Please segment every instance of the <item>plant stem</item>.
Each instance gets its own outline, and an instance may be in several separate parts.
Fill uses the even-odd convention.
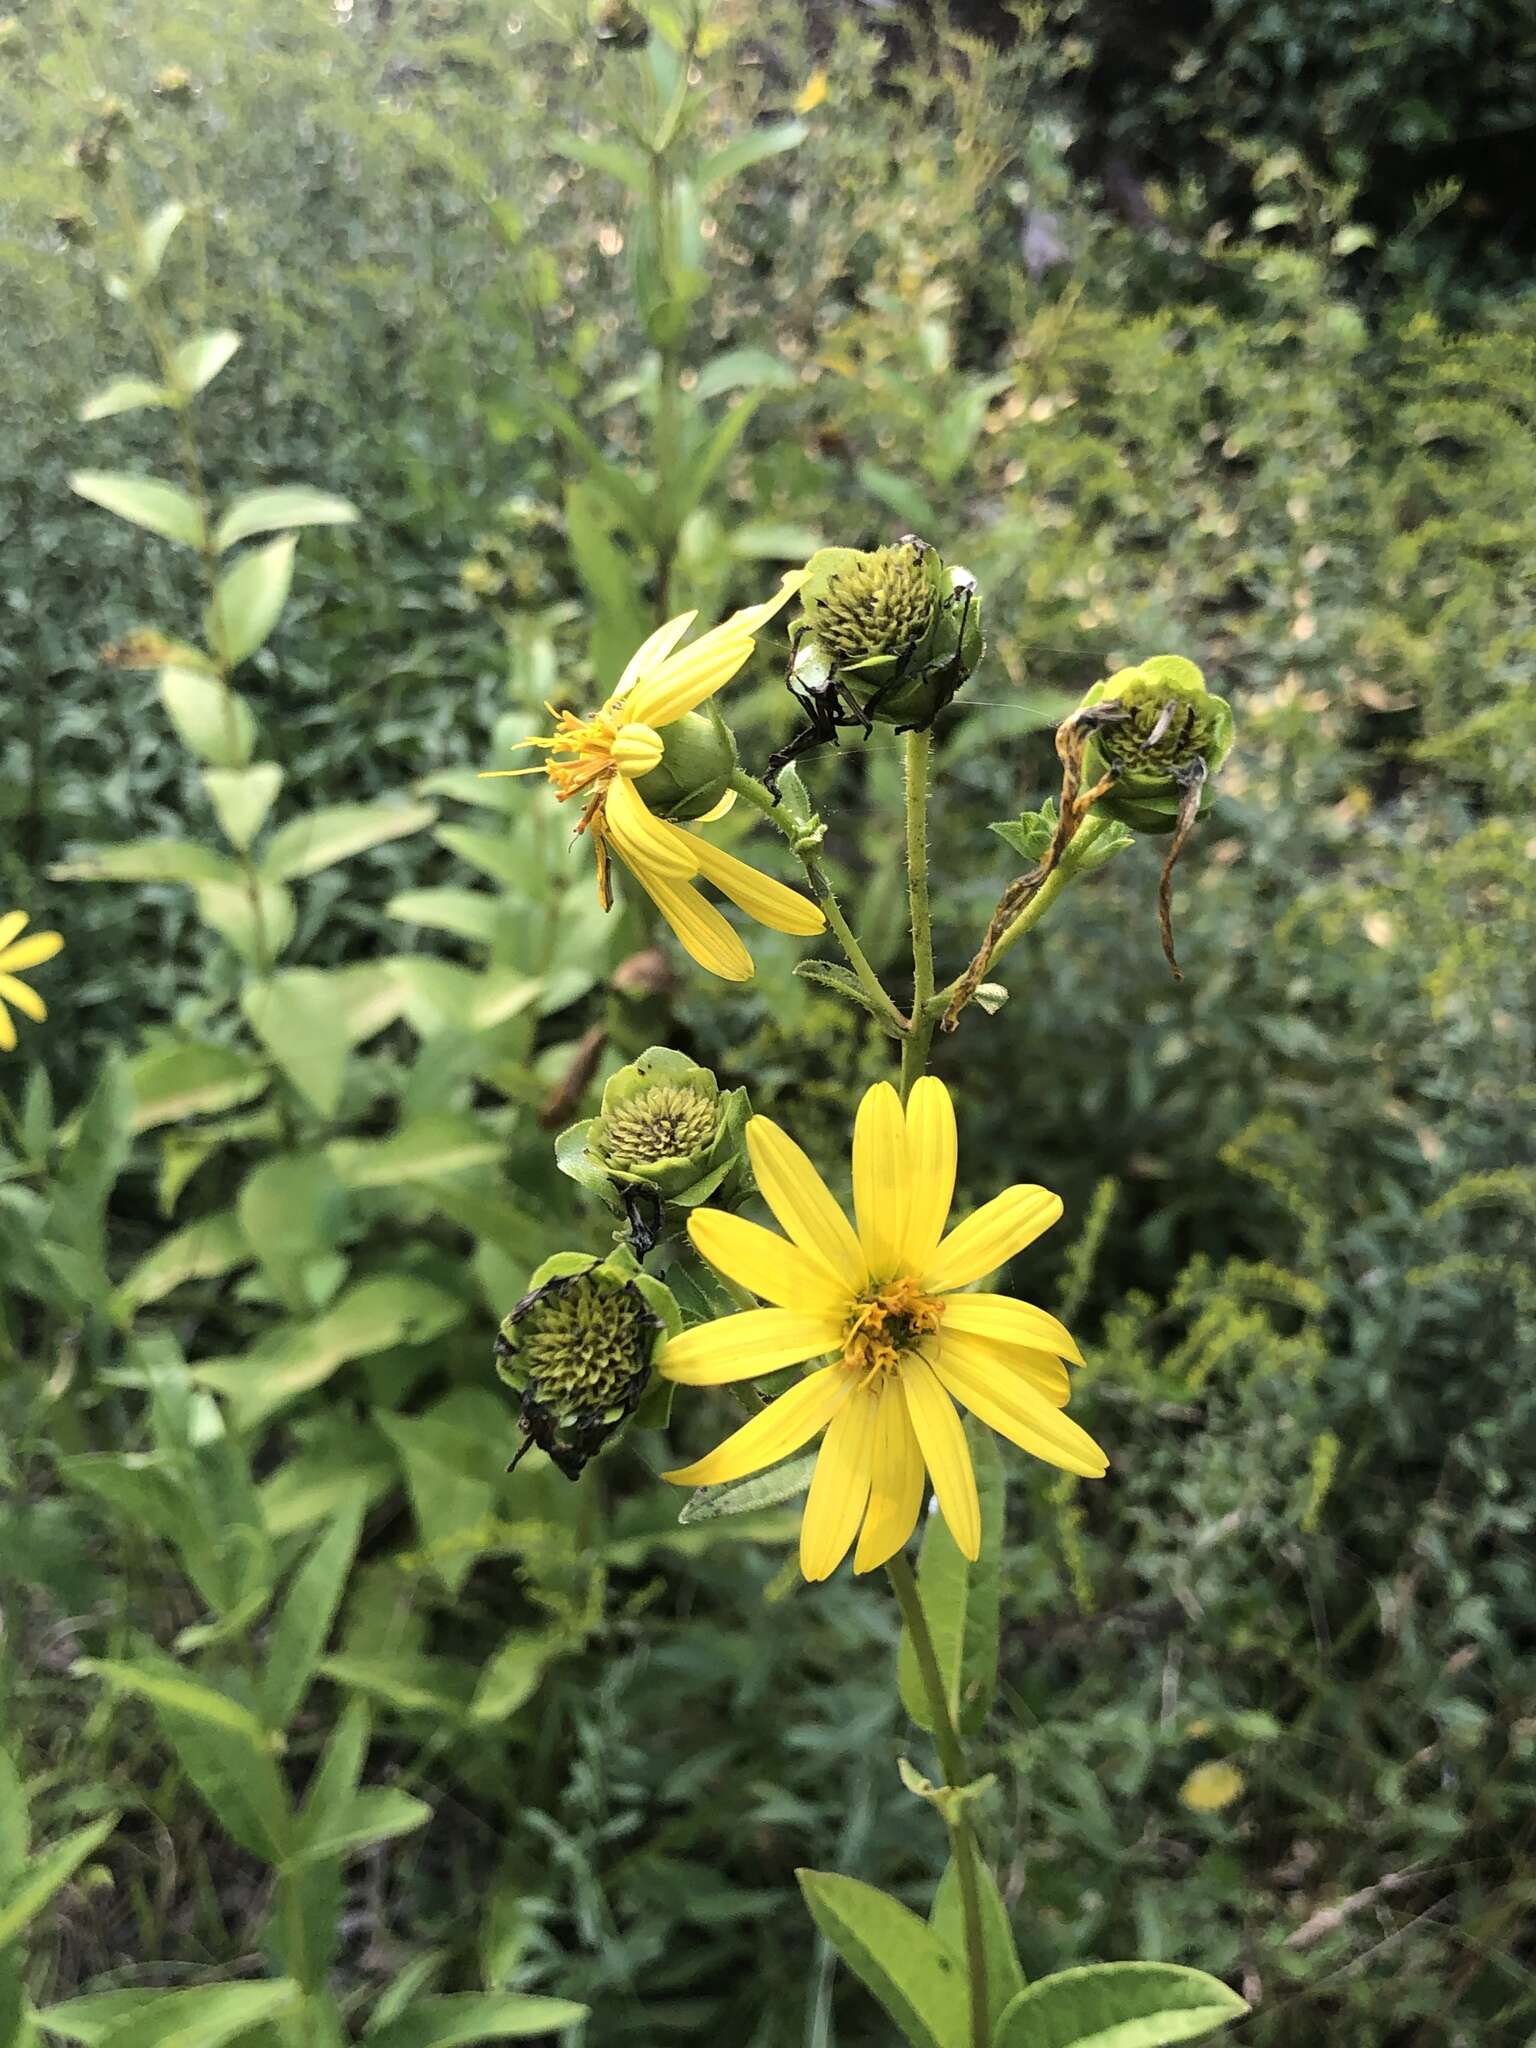
[[[963,1751],[946,1695],[935,1648],[909,1559],[900,1551],[885,1566],[913,1648],[928,1707],[946,1786],[957,1789],[967,1783]],[[960,1887],[969,1995],[972,2048],[987,2048],[989,2033],[987,1976],[977,1869],[979,1852],[973,1828],[964,1810],[946,1806],[943,1810]]]
[[[907,734],[905,752],[905,805],[906,853],[913,960],[913,997],[911,1021],[902,1042],[901,1091],[904,1102],[925,1068],[936,1022],[928,1013],[934,997],[934,965],[928,879],[927,814],[932,745],[931,731],[914,731]]]
[[[801,863],[814,894],[845,953],[850,966],[874,1010],[895,1035],[905,1036],[908,1024],[881,983],[847,921],[830,880],[814,853],[797,842],[795,824],[763,783],[738,766],[730,785],[775,825]]]
[[[1079,844],[1075,844],[1032,899],[1000,935],[988,959],[988,969],[994,966],[1015,943],[1038,923],[1076,876],[1078,866],[1072,854],[1086,850],[1097,835],[1098,819],[1088,819],[1079,835]],[[946,1011],[963,979],[957,977],[932,997],[929,1007],[935,1022]]]

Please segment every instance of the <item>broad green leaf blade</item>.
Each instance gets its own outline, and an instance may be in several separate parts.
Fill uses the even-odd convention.
[[[9,1749],[0,1746],[0,1899],[4,1899],[26,1870],[30,1851],[30,1823],[26,1791]]]
[[[238,498],[226,511],[215,532],[215,546],[222,552],[246,538],[260,533],[321,524],[348,524],[358,519],[357,511],[346,499],[303,485],[290,485],[255,491]]]
[[[39,2022],[47,2031],[90,2048],[222,2048],[255,2027],[297,2009],[303,2000],[299,1985],[286,1979],[267,1982],[230,1984],[191,1990],[110,1992],[71,2000],[38,2013]]]
[[[994,2026],[1012,1998],[1024,1987],[1024,1978],[1005,1905],[991,1871],[977,1851],[975,1855],[988,1993],[989,2022]],[[951,1858],[940,1881],[929,1916],[929,1926],[958,1956],[966,1955],[963,1900],[958,1867]]]
[[[241,1005],[247,1021],[272,1058],[321,1115],[331,1117],[340,1103],[351,1037],[332,986],[333,976],[318,969],[291,969],[261,981],[248,981],[242,991]]]
[[[226,839],[238,852],[245,852],[259,832],[283,784],[283,770],[274,762],[259,762],[247,767],[228,769],[204,768],[203,783]]]
[[[431,1819],[432,1809],[423,1801],[396,1788],[382,1787],[360,1790],[326,1828],[303,1832],[287,1867],[294,1870],[332,1859],[340,1859],[383,1841],[393,1839],[415,1831]]]
[[[271,1729],[285,1730],[310,1685],[339,1608],[361,1533],[365,1493],[360,1485],[353,1500],[340,1509],[293,1579],[273,1627],[259,1690],[259,1704]]]
[[[323,808],[290,820],[275,831],[262,854],[262,870],[273,879],[290,880],[311,874],[378,845],[417,832],[435,821],[438,812],[432,804],[347,804]]]
[[[163,480],[110,472],[76,471],[69,478],[71,488],[82,497],[151,532],[193,548],[200,548],[204,541],[203,519],[196,503],[184,489]]]
[[[994,1435],[973,1423],[966,1423],[981,1508],[981,1553],[972,1565],[957,1548],[941,1515],[933,1514],[926,1521],[918,1570],[918,1584],[951,1710],[961,1733],[975,1733],[990,1710],[996,1687],[1000,1609],[1000,1571],[1004,1510],[1004,1471]],[[910,1641],[903,1630],[899,1661],[900,1694],[912,1720],[931,1732],[932,1721]]]
[[[813,1452],[790,1460],[765,1473],[711,1487],[699,1488],[688,1496],[677,1518],[681,1524],[693,1524],[770,1507],[802,1494],[809,1488],[818,1454]]]
[[[162,704],[182,742],[205,763],[222,770],[244,768],[254,749],[255,719],[244,697],[218,680],[184,668],[168,667],[161,671],[159,687]]]
[[[391,1137],[377,1140],[338,1140],[327,1147],[327,1156],[341,1183],[351,1188],[386,1188],[497,1164],[506,1152],[506,1139],[489,1123],[465,1114],[446,1113],[412,1120]]]
[[[436,1996],[420,1999],[403,2014],[366,2036],[371,2048],[468,2048],[468,2044],[548,2036],[578,2024],[588,2017],[588,2007],[567,2000],[512,1992]]]
[[[89,1823],[37,1855],[21,1880],[0,1905],[0,1951],[12,1943],[116,1827],[118,1817],[114,1814]]]
[[[228,363],[241,345],[241,338],[235,331],[226,329],[202,334],[177,347],[172,360],[173,375],[179,390],[193,396],[206,387]]]
[[[193,842],[166,839],[133,841],[94,849],[73,861],[57,864],[49,869],[50,879],[149,883],[182,883],[191,885],[238,882],[240,872],[236,864],[226,855]]]
[[[128,375],[113,379],[80,407],[76,416],[82,423],[89,423],[138,409],[167,407],[172,401],[172,395],[163,385],[142,377]]]
[[[217,1043],[194,1040],[172,1040],[153,1046],[127,1064],[131,1128],[136,1134],[193,1117],[215,1115],[248,1102],[268,1089],[270,1077],[267,1068],[249,1053]]]
[[[927,1926],[899,1902],[861,1881],[832,1873],[802,1869],[795,1873],[817,1928],[894,2021],[912,2048],[965,2048],[969,2017],[966,1978],[961,1959]]]
[[[809,132],[804,122],[795,119],[754,129],[706,157],[699,167],[698,182],[701,193],[707,194],[725,184],[745,170],[775,155],[796,148]]]
[[[138,269],[141,280],[148,281],[157,275],[171,238],[186,216],[186,207],[178,202],[169,202],[158,209],[145,224],[139,235]]]
[[[291,585],[297,539],[287,533],[264,547],[246,552],[221,578],[205,624],[210,643],[220,650],[228,667],[235,667],[262,646],[274,628],[286,602]]]
[[[271,1754],[268,1734],[250,1710],[227,1694],[173,1670],[119,1660],[78,1659],[72,1668],[75,1674],[102,1679],[115,1690],[144,1698],[154,1706],[198,1720],[244,1740],[256,1754]]]
[[[253,1255],[234,1211],[226,1209],[202,1217],[162,1239],[125,1277],[113,1298],[114,1313],[126,1320],[143,1307],[160,1300],[187,1281],[220,1277],[251,1262]]]
[[[1218,1980],[1200,1971],[1170,1964],[1129,1962],[1083,1966],[1037,1981],[1012,1999],[995,2030],[993,2048],[1165,2048],[1202,2037],[1249,2012],[1246,2002]]]
[[[617,179],[637,195],[643,197],[649,192],[649,159],[642,150],[614,141],[590,140],[570,133],[554,136],[548,145],[553,152],[586,167],[598,170]]]
[[[517,1630],[508,1636],[487,1663],[471,1703],[470,1716],[476,1722],[495,1722],[504,1720],[531,1698],[550,1663],[569,1647],[570,1637],[558,1630]]]
[[[281,886],[259,877],[250,882],[243,876],[237,881],[205,882],[194,889],[197,910],[204,923],[219,934],[247,964],[267,972],[288,946],[296,926],[296,908],[291,894]]]

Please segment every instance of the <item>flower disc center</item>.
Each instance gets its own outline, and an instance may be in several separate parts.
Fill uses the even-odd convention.
[[[922,1352],[922,1340],[938,1331],[944,1312],[943,1299],[923,1293],[916,1279],[901,1275],[859,1299],[844,1331],[843,1366],[874,1383],[896,1368],[904,1354]]]

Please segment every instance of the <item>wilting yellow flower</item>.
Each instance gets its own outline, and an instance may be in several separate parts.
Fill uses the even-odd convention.
[[[608,854],[610,845],[649,895],[687,952],[701,966],[726,980],[746,981],[754,972],[750,954],[731,926],[695,885],[706,879],[748,914],[772,929],[799,936],[813,936],[826,928],[822,910],[803,895],[763,875],[695,832],[654,816],[637,784],[663,761],[663,730],[705,702],[736,674],[753,652],[756,632],[799,590],[803,573],[785,575],[778,593],[764,604],[739,611],[678,652],[677,645],[698,615],[685,612],[657,629],[632,657],[607,703],[588,718],[547,706],[556,721],[555,733],[519,742],[548,752],[542,768],[492,772],[504,775],[546,773],[562,802],[581,794],[586,801],[577,830],[589,834],[596,855],[599,898],[605,910],[612,906]],[[707,817],[720,816],[729,805],[730,793]]]
[[[14,910],[0,916],[0,1050],[10,1051],[17,1046],[17,1035],[7,1003],[38,1023],[47,1017],[46,1005],[40,996],[18,977],[21,970],[39,965],[55,956],[63,946],[62,936],[55,932],[37,932],[26,938],[19,938],[29,921],[27,912]]]
[[[740,1216],[696,1208],[687,1226],[697,1250],[728,1278],[773,1305],[717,1319],[670,1341],[659,1363],[664,1376],[694,1386],[728,1383],[831,1355],[835,1361],[801,1379],[705,1458],[664,1476],[678,1485],[731,1481],[779,1461],[826,1427],[801,1525],[801,1567],[811,1581],[829,1577],[859,1534],[853,1569],[862,1573],[883,1563],[905,1544],[916,1524],[930,1473],[941,1511],[960,1550],[974,1560],[980,1547],[979,1504],[969,1447],[954,1399],[1015,1444],[1053,1465],[1084,1476],[1101,1477],[1109,1462],[1086,1432],[1060,1412],[1069,1398],[1065,1359],[1082,1360],[1062,1323],[1041,1309],[999,1294],[959,1292],[1000,1267],[1060,1218],[1061,1199],[1039,1186],[1011,1186],[946,1233],[956,1174],[956,1124],[945,1084],[927,1076],[914,1085],[906,1110],[888,1082],[868,1089],[857,1113],[852,1152],[855,1231],[803,1151],[773,1121],[755,1116],[745,1131],[759,1190],[788,1239]]]

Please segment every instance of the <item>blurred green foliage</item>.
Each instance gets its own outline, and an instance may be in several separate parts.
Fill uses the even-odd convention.
[[[1004,1700],[980,1746],[1012,1764],[984,1826],[1030,1973],[1093,1957],[1186,1959],[1229,1976],[1259,2007],[1241,2037],[1269,2048],[1482,2048],[1532,2031],[1533,1735],[1533,1090],[1536,317],[1529,297],[1359,296],[1356,172],[1308,134],[1270,132],[1251,224],[1182,186],[1154,223],[1106,219],[1070,172],[1078,53],[1028,20],[998,46],[853,10],[719,9],[670,159],[677,240],[635,249],[644,204],[618,155],[669,104],[666,59],[625,48],[619,9],[92,3],[0,40],[5,443],[0,448],[0,896],[66,933],[49,1022],[6,1067],[0,1201],[5,1725],[39,1841],[63,1845],[119,1814],[28,1931],[31,1998],[212,1983],[265,1953],[274,1986],[330,1972],[343,2025],[472,1991],[582,2000],[602,2048],[703,2033],[764,2048],[884,2039],[798,1911],[795,1865],[851,1870],[925,1908],[943,1852],[888,1796],[906,1731],[890,1677],[895,1625],[878,1588],[791,1586],[782,1512],[680,1528],[656,1437],[633,1438],[572,1486],[532,1458],[509,1480],[512,1418],[490,1370],[494,1327],[545,1253],[610,1227],[554,1169],[550,1130],[596,1110],[603,1077],[653,1042],[679,1043],[837,1163],[854,1083],[887,1070],[888,1046],[763,938],[751,987],[705,989],[660,963],[634,906],[602,920],[564,820],[524,784],[476,782],[550,695],[576,703],[609,681],[633,621],[751,598],[816,545],[924,533],[981,579],[990,648],[941,737],[934,911],[958,972],[1010,867],[988,824],[1036,807],[1055,782],[1047,726],[1110,668],[1177,647],[1235,704],[1241,740],[1179,872],[1181,989],[1157,951],[1153,847],[1115,861],[1006,963],[1012,1001],[939,1043],[977,1189],[1025,1170],[1067,1197],[1069,1223],[1028,1272],[1086,1341],[1088,1421],[1115,1461],[1104,1487],[1016,1474],[1005,1591]],[[288,610],[239,678],[265,758],[284,770],[275,834],[333,806],[412,805],[422,828],[293,877],[296,911],[277,1019],[188,887],[50,881],[120,842],[219,839],[198,763],[166,722],[154,675],[101,660],[136,627],[196,633],[197,562],[69,494],[71,470],[164,468],[175,438],[158,411],[76,423],[91,392],[147,365],[121,299],[121,199],[188,206],[166,273],[189,327],[245,337],[196,413],[201,459],[220,497],[298,480],[346,495],[359,523],[304,531]],[[887,735],[808,765],[854,920],[880,969],[900,970],[899,751]],[[749,765],[792,729],[775,646],[731,691]],[[124,103],[116,187],[63,163],[102,126],[101,93]],[[1235,1761],[1246,1789],[1217,1813],[1180,1804],[1190,1770]],[[1367,36],[1338,104],[1388,91]],[[323,1955],[268,1914],[278,1867]],[[1020,237],[1045,213],[1056,255],[1027,264]],[[21,1967],[0,1942],[0,2014]]]

